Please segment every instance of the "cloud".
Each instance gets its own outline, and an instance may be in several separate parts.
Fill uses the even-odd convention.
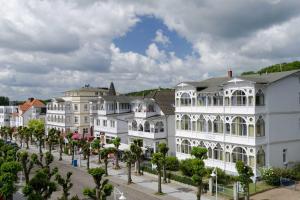
[[[63,90],[79,87],[88,83],[95,86],[108,86],[110,81],[114,81],[118,91],[124,92],[153,87],[171,87],[184,80],[198,80],[217,75],[225,75],[228,68],[232,68],[235,74],[275,63],[300,59],[300,41],[299,37],[300,29],[300,0],[248,0],[244,1],[236,0],[225,1],[195,0],[188,1],[176,0],[154,1],[124,0],[101,1],[97,0],[52,0],[37,1],[33,0],[22,1],[18,0],[0,0],[0,89],[3,95],[7,95],[14,99],[24,99],[30,96],[45,98],[61,95]],[[187,40],[192,46],[193,52],[183,58],[176,57],[175,53],[162,48],[172,44],[170,40],[161,29],[156,30],[155,38],[149,44],[143,55],[132,51],[124,52],[113,43],[114,39],[126,35],[140,21],[139,16],[150,15],[162,21],[170,31],[174,31]]]
[[[166,45],[170,44],[170,42],[169,38],[165,35],[163,34],[162,29],[161,31],[160,29],[156,31],[156,35],[153,41],[157,43],[162,43],[160,44]]]

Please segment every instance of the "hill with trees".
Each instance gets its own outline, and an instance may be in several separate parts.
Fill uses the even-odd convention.
[[[266,67],[263,68],[255,72],[256,71],[251,71],[243,72],[241,75],[259,74],[266,73],[272,73],[277,72],[288,71],[300,69],[300,61],[293,61],[295,62],[286,63],[282,63],[273,65]]]
[[[172,91],[175,89],[169,88],[156,88],[152,89],[144,90],[133,92],[127,93],[126,96],[145,96],[151,93],[151,92],[158,91]]]

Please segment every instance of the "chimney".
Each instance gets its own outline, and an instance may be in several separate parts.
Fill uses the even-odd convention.
[[[228,78],[232,78],[233,74],[232,70],[230,68],[228,71]]]
[[[35,99],[32,97],[27,99],[30,101],[31,102]]]

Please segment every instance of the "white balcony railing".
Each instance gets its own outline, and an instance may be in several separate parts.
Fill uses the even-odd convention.
[[[166,138],[167,136],[166,132],[161,132],[155,133],[151,132],[137,131],[129,130],[128,133],[129,136],[132,136],[146,138],[153,139]]]
[[[175,112],[182,113],[214,113],[223,114],[221,113],[230,114],[249,114],[264,113],[265,111],[265,107],[263,106],[181,106],[175,108]]]
[[[141,118],[146,118],[157,115],[157,112],[135,112],[134,115],[134,117]]]

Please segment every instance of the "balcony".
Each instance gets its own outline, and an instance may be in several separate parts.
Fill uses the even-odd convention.
[[[214,113],[223,114],[221,113],[230,114],[255,114],[267,112],[266,111],[264,106],[181,106],[175,108],[175,112],[180,113],[204,113],[202,114],[209,113]]]
[[[146,118],[157,115],[159,113],[155,112],[145,112],[141,111],[143,112],[136,112],[134,113],[134,117],[139,118]]]
[[[67,114],[72,113],[71,110],[67,109],[69,110],[62,109],[58,110],[48,110],[47,108],[47,114]]]
[[[129,130],[128,133],[129,136],[133,136],[138,137],[152,139],[157,139],[166,138],[167,136],[166,132],[159,132],[157,133],[151,132],[137,131]]]
[[[178,137],[184,137],[198,139],[203,140],[207,140],[219,142],[232,143],[244,145],[252,145],[250,146],[260,145],[266,143],[266,137],[259,137],[243,136],[239,136],[226,134],[224,138],[224,136],[223,133],[219,133],[201,132],[197,132],[181,130],[176,130],[176,132],[175,136]]]

